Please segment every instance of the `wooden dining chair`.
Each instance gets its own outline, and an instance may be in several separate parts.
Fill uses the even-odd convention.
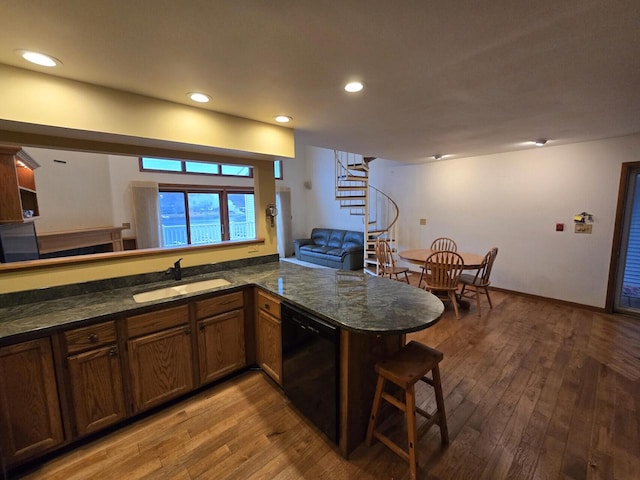
[[[446,237],[439,237],[434,240],[431,245],[430,248],[433,252],[438,251],[450,251],[457,252],[457,245],[455,241],[450,238]],[[418,284],[419,289],[420,288],[424,275],[424,267],[421,267],[421,272]]]
[[[490,276],[493,265],[498,252],[498,248],[494,247],[486,254],[480,267],[475,274],[462,274],[460,278],[461,287],[460,295],[469,298],[476,298],[477,306],[477,315],[481,316],[480,294],[486,295],[491,310],[492,304],[488,288],[490,284]]]
[[[383,277],[387,274],[391,279],[394,275],[396,280],[400,280],[398,275],[404,274],[406,282],[409,283],[408,274],[409,268],[396,266],[394,256],[393,258],[393,253],[388,241],[383,239],[378,238],[375,245],[377,261],[378,261],[378,275]]]
[[[455,311],[456,319],[460,319],[456,294],[460,277],[464,267],[464,263],[462,257],[458,253],[450,251],[438,251],[431,254],[425,261],[424,268],[426,285],[425,289],[438,296],[448,298],[452,303]]]

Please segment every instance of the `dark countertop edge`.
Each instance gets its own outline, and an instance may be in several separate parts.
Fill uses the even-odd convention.
[[[166,281],[169,276],[163,271],[131,275],[50,287],[0,294],[0,309],[3,308],[41,302],[64,297],[70,297],[90,293],[94,293],[122,288],[147,287],[155,283]],[[279,261],[279,254],[200,265],[191,267],[185,267],[181,270],[183,275],[182,283],[187,283],[190,277],[206,274],[210,274],[237,268]],[[173,266],[168,264],[167,268]]]
[[[296,306],[335,325],[340,328],[355,333],[369,335],[395,335],[411,333],[435,325],[440,319],[444,311],[436,318],[424,324],[396,329],[383,328],[356,328],[324,314],[304,304],[299,303],[274,291],[266,285],[251,281],[245,282],[237,281],[228,286],[220,287],[200,292],[182,295],[175,297],[138,304],[134,306],[123,305],[123,308],[115,311],[83,317],[70,321],[40,328],[35,328],[25,331],[0,337],[0,346],[16,343],[42,337],[73,328],[78,328],[129,316],[141,314],[164,307],[175,306],[196,300],[200,297],[227,293],[248,288],[261,288],[282,301]],[[207,271],[191,277],[186,277],[176,284],[187,283],[207,278],[212,274],[220,273],[229,269],[262,264],[274,262],[273,256],[268,256],[269,260],[254,263],[237,265],[234,261],[221,263],[214,265],[225,267]],[[154,290],[154,283],[142,283],[133,285],[124,285],[119,288],[140,288],[139,292]],[[81,291],[77,296],[93,292]],[[275,255],[276,263],[279,255]],[[164,284],[161,279],[158,283]],[[89,283],[102,283],[98,281]]]

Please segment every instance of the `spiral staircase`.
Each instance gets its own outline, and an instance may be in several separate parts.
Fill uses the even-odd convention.
[[[397,224],[399,213],[398,206],[388,195],[371,185],[368,180],[369,164],[376,157],[365,157],[352,153],[335,151],[335,197],[341,208],[349,210],[350,214],[364,217],[365,233],[364,271],[376,275],[378,271],[378,264],[375,253],[375,242],[379,237],[388,240],[394,252],[396,251],[397,237]]]

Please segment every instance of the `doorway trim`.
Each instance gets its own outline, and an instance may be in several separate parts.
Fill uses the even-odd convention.
[[[622,243],[623,229],[627,203],[629,184],[629,176],[633,170],[640,168],[640,162],[628,162],[621,165],[621,172],[616,213],[614,228],[611,257],[607,290],[605,309],[606,313],[613,313],[615,304],[616,287]]]

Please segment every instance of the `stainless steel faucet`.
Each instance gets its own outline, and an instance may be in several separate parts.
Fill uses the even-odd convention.
[[[180,263],[182,259],[182,257],[175,262],[173,267],[168,268],[165,272],[167,274],[172,274],[174,279],[177,280],[181,280],[182,278],[182,272]]]

